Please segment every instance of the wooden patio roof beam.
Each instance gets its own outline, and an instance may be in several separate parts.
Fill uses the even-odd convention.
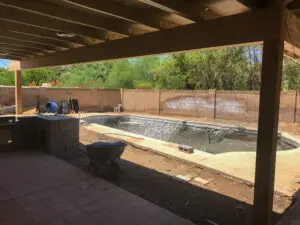
[[[19,23],[0,19],[0,26],[1,28],[22,33],[26,33],[37,36],[44,37],[50,39],[63,41],[71,45],[69,46],[73,48],[73,43],[83,45],[87,45],[89,44],[87,40],[83,37],[78,35],[74,37],[66,38],[59,37],[57,34],[59,32],[52,30],[48,29],[29,25]]]
[[[0,19],[0,28],[11,31],[16,32],[27,34],[29,34],[33,36],[47,38],[45,39],[55,40],[67,43],[71,49],[73,46],[73,44],[87,45],[87,42],[83,37],[77,36],[70,38],[62,38],[57,35],[57,32],[43,28],[37,27],[32,26],[28,25]]]
[[[39,14],[45,16],[62,20],[67,21],[73,23],[95,28],[100,29],[106,30],[121,34],[125,36],[129,36],[130,34],[129,28],[131,24],[127,21],[117,20],[113,20],[104,17],[92,15],[74,10],[70,8],[61,7],[57,5],[51,4],[38,0],[28,0],[24,1],[16,0],[0,0],[0,4],[3,5]]]
[[[68,2],[74,4],[94,10],[101,12],[108,15],[131,21],[145,25],[153,28],[160,29],[161,27],[160,21],[162,17],[166,15],[166,13],[162,11],[149,9],[136,9],[116,2],[104,0],[101,1],[97,0],[64,0],[64,2]]]
[[[193,21],[199,21],[203,20],[203,17],[207,7],[203,4],[203,1],[185,1],[165,0],[138,0],[140,1],[160,9],[164,10],[168,12],[177,14],[185,18],[189,19]]]
[[[291,12],[287,12],[285,25],[287,29],[286,28],[285,37],[285,41],[289,43],[290,45],[295,46],[292,48],[296,48],[300,49],[300,34],[299,30],[300,26],[300,20],[295,14]],[[300,57],[300,55],[297,56]]]
[[[29,55],[34,55],[31,53],[19,52],[14,50],[6,49],[0,47],[0,54],[7,54],[17,56],[21,56],[21,57]]]
[[[10,43],[5,40],[5,41],[0,40],[0,49],[1,47],[5,48],[12,49],[20,51],[29,52],[27,53],[31,52],[35,54],[43,54],[46,52],[43,50],[37,49],[33,47],[27,46],[25,46],[21,44]]]
[[[204,21],[171,29],[154,32],[139,36],[112,41],[95,45],[92,47],[84,47],[54,54],[47,56],[21,61],[21,69],[28,69],[40,67],[47,67],[78,63],[126,58],[168,53],[215,47],[241,44],[255,42],[259,42],[267,38],[271,38],[276,35],[274,25],[278,24],[277,20],[277,11],[273,9],[263,9],[241,14]]]
[[[38,44],[15,39],[12,39],[5,37],[0,36],[0,42],[4,42],[11,45],[17,46],[24,47],[37,50],[44,52],[53,52],[57,51],[57,48],[52,46],[47,46]]]
[[[5,37],[9,38],[14,39],[35,43],[47,46],[52,46],[64,48],[69,48],[69,44],[65,42],[62,41],[49,39],[26,34],[22,34],[10,31],[0,28],[0,37]]]
[[[20,61],[21,59],[21,57],[17,56],[13,56],[9,54],[0,54],[0,59],[7,59]]]
[[[28,54],[37,54],[30,51],[22,49],[17,48],[19,47],[13,47],[5,45],[4,45],[0,43],[0,49],[2,53],[4,51],[11,52],[9,51],[14,52]]]
[[[300,11],[300,0],[294,0],[290,1],[287,5],[287,8],[292,12],[296,12]]]
[[[69,33],[73,33],[77,35],[81,35],[82,36],[95,38],[101,40],[107,40],[107,32],[103,30],[95,28],[69,22],[49,17],[36,14],[13,8],[6,6],[0,5],[0,19],[19,23],[52,30],[58,32]]]

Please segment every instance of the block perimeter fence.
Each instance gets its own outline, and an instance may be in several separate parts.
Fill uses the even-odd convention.
[[[90,89],[86,88],[49,88],[23,87],[22,92],[24,106],[32,106],[36,104],[36,96],[40,95],[41,102],[42,104],[48,100],[55,101],[59,101],[68,100],[68,94],[71,93],[72,97],[79,100],[81,110],[94,111],[112,111],[113,107],[121,103],[125,112],[136,112],[166,115],[188,116],[195,117],[204,117],[214,119],[229,119],[253,122],[258,121],[259,103],[259,91],[235,91],[213,90],[155,90],[133,89],[102,89],[94,88]],[[279,119],[285,122],[300,122],[300,92],[294,91],[281,92],[280,112]],[[0,89],[0,105],[14,105],[14,87],[1,86]]]
[[[213,90],[151,90],[129,89],[121,89],[122,103],[124,111],[135,112],[142,112],[166,115],[191,116],[196,117],[203,117],[215,119],[229,119],[253,122],[258,121],[259,105],[259,91],[235,91]],[[281,92],[280,112],[279,119],[285,122],[300,122],[300,92],[293,91]]]

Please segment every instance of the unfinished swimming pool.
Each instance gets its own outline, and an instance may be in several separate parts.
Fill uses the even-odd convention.
[[[105,115],[103,116],[92,116],[84,118],[85,123],[92,124],[98,124],[144,136],[178,144],[192,146],[193,148],[213,154],[217,154],[229,152],[252,152],[256,151],[257,131],[253,130],[249,130],[242,127],[231,127],[211,125],[197,123],[189,121],[177,120],[126,115]],[[278,138],[277,150],[280,151],[288,150],[296,148],[300,146],[300,144],[295,141],[280,135]]]

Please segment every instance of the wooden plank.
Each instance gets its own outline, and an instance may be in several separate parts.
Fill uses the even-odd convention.
[[[23,110],[22,92],[22,74],[20,70],[16,70],[15,73],[15,102],[16,114],[18,115],[22,114]]]
[[[29,54],[17,52],[9,50],[7,50],[0,48],[0,56],[2,57],[8,55],[17,57],[21,57],[19,58],[26,56],[32,55],[33,54]]]
[[[5,47],[13,49],[22,50],[22,51],[31,52],[39,54],[41,54],[45,53],[45,51],[38,49],[37,49],[33,47],[20,45],[18,44],[9,43],[4,41],[0,41],[0,47],[4,47],[5,49]]]
[[[6,37],[0,36],[0,42],[4,42],[13,44],[22,46],[29,47],[40,50],[47,51],[45,50],[53,51],[57,51],[58,49],[57,47],[49,46],[44,45],[36,43],[32,43],[27,41],[20,40],[8,38]]]
[[[287,31],[285,34],[285,41],[287,42],[286,47],[286,49],[289,53],[289,55],[295,58],[296,58],[300,57],[300,19],[294,14],[296,13],[288,12],[287,13],[287,18],[285,22],[285,26],[287,27]]]
[[[14,22],[5,20],[0,21],[0,27],[7,30],[34,35],[40,37],[48,38],[49,39],[63,41],[69,44],[70,46],[68,47],[73,47],[73,43],[84,45],[88,45],[89,44],[85,37],[78,36],[67,38],[62,38],[58,36],[56,31],[38,27],[36,27],[24,24]]]
[[[185,18],[189,19],[193,21],[202,21],[204,18],[205,13],[206,15],[207,7],[209,5],[205,5],[203,1],[184,1],[164,0],[138,0],[140,1],[153,6],[157,8],[159,8],[168,12],[177,14]]]
[[[16,22],[29,25],[62,32],[67,33],[72,33],[78,35],[95,38],[102,40],[106,40],[107,36],[107,32],[103,30],[78,24],[71,23],[71,22],[61,20],[41,15],[35,14],[21,10],[16,9],[11,7],[0,5],[0,19],[5,20]]]
[[[32,43],[35,43],[47,46],[54,46],[60,48],[68,49],[70,45],[67,43],[62,41],[49,39],[41,37],[26,34],[22,34],[10,31],[0,28],[0,36],[24,41]]]
[[[111,41],[95,45],[92,47],[84,47],[63,52],[43,57],[39,57],[31,60],[25,60],[21,62],[21,69],[27,69],[41,67],[48,67],[58,65],[63,65],[84,62],[119,59],[123,58],[138,57],[147,55],[162,54],[172,52],[177,52],[205,48],[209,48],[254,42],[258,42],[266,38],[273,38],[276,34],[274,24],[278,24],[278,11],[271,9],[263,9],[246,13],[220,18],[213,20],[209,20],[198,23],[182,26],[176,28],[154,32],[138,36]]]
[[[118,19],[113,20],[109,18],[91,14],[85,13],[61,6],[45,2],[38,0],[28,0],[24,1],[16,0],[0,0],[0,4],[3,5],[17,8],[18,9],[27,10],[30,12],[32,12],[53,18],[64,20],[73,23],[84,25],[90,27],[94,27],[100,29],[108,30],[117,33],[127,36],[130,35],[129,27],[132,25],[129,21],[118,20]]]
[[[9,51],[13,52],[17,52],[20,53],[29,54],[44,55],[44,53],[39,51],[33,50],[29,50],[25,48],[14,46],[4,45],[6,44],[0,43],[0,49],[4,51],[11,52]]]
[[[111,1],[103,0],[66,0],[68,2],[95,10],[108,15],[127,20],[142,24],[153,28],[160,29],[161,27],[161,19],[168,14],[160,10],[145,8],[140,8],[138,9],[115,2]]]
[[[8,52],[14,53],[25,54],[23,55],[30,54],[35,54],[29,51],[27,51],[21,50],[17,48],[12,48],[8,47],[4,46],[6,47],[1,46],[1,43],[0,46],[0,52],[6,52],[10,53]]]
[[[17,60],[21,60],[21,57],[13,56],[8,54],[6,55],[0,55],[1,60],[2,59]]]
[[[296,12],[300,11],[300,0],[294,0],[292,1],[287,4],[287,8],[292,12]]]
[[[269,225],[273,224],[273,199],[275,174],[276,156],[277,140],[280,97],[282,74],[282,68],[284,45],[284,38],[286,14],[283,9],[281,15],[278,15],[279,21],[277,24],[277,36],[271,39],[265,39],[263,47],[263,57],[262,66],[261,85],[260,98],[259,117],[256,160],[255,183],[254,200],[254,220],[253,224],[258,225]]]

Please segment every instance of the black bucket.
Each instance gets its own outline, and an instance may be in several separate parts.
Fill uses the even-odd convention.
[[[73,99],[69,101],[70,106],[71,110],[75,113],[78,113],[79,111],[79,103],[78,99]]]

